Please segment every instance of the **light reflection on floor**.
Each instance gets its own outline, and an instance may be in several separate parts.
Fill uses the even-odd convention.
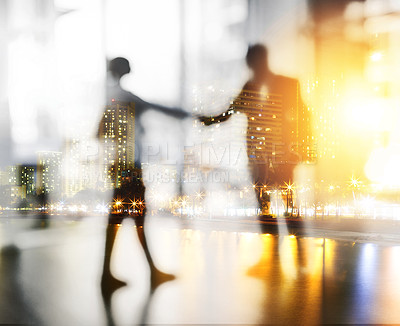
[[[147,233],[153,258],[161,270],[177,275],[176,280],[163,284],[150,296],[149,272],[134,229],[134,222],[127,220],[120,226],[112,266],[115,275],[129,284],[114,293],[109,310],[104,306],[99,286],[105,231],[104,219],[91,218],[72,223],[60,223],[59,227],[34,231],[21,228],[14,233],[20,244],[25,239],[28,244],[19,252],[2,254],[0,269],[0,323],[29,323],[51,325],[77,324],[88,325],[128,325],[144,323],[184,324],[225,323],[274,323],[297,324],[342,323],[400,323],[400,283],[400,246],[359,243],[318,238],[248,232],[226,231],[196,222],[195,228],[183,227],[178,220],[149,218]],[[0,232],[4,234],[10,226],[2,223]],[[48,236],[47,242],[39,239]]]

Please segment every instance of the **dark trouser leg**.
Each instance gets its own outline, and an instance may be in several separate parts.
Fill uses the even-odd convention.
[[[268,210],[270,200],[268,194],[264,192],[263,186],[267,184],[271,179],[270,173],[268,167],[265,162],[255,162],[250,165],[250,169],[252,176],[252,183],[257,186],[254,188],[256,197],[258,202],[258,206],[260,210],[261,214],[269,214],[269,208]]]
[[[111,270],[111,259],[116,237],[119,229],[120,225],[111,223],[111,216],[110,216],[107,227],[106,232],[106,236],[104,257],[102,278],[101,283],[103,295],[110,295],[116,290],[121,287],[126,285],[126,283],[117,279],[112,275]]]
[[[146,259],[148,263],[151,270],[155,269],[155,266],[149,250],[144,230],[144,215],[142,216],[137,216],[135,219],[136,229],[137,235],[146,257]]]
[[[142,247],[149,265],[150,270],[150,274],[151,290],[152,292],[160,285],[165,282],[175,279],[175,276],[173,275],[161,272],[155,265],[153,261],[152,257],[150,253],[146,238],[144,226],[145,214],[144,210],[143,216],[139,216],[135,218],[136,228],[137,234]]]

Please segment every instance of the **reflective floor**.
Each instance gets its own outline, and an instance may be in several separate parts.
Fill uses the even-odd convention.
[[[32,228],[32,220],[2,220],[0,226],[2,250],[0,269],[0,323],[52,325],[125,325],[161,323],[165,324],[212,323],[272,324],[369,323],[400,323],[400,243],[374,243],[292,235],[288,233],[274,234],[260,233],[258,224],[254,223],[251,230],[242,231],[242,225],[233,223],[224,231],[224,222],[181,221],[171,218],[148,217],[146,233],[155,263],[162,270],[175,275],[177,279],[161,284],[154,292],[150,291],[149,271],[136,234],[133,221],[127,220],[114,228],[119,228],[111,268],[114,275],[129,284],[114,292],[109,300],[104,300],[100,289],[106,221],[103,217],[71,221],[50,222],[50,228]]]

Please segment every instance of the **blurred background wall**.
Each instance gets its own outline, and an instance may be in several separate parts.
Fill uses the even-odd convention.
[[[96,145],[91,142],[103,108],[107,57],[124,56],[131,61],[133,73],[123,79],[123,87],[148,100],[179,107],[191,112],[198,106],[198,92],[208,92],[204,113],[216,112],[225,107],[249,76],[244,60],[248,45],[259,42],[268,46],[271,68],[274,72],[297,78],[301,81],[301,94],[312,114],[317,161],[313,162],[317,180],[324,182],[344,182],[353,176],[383,187],[398,187],[400,181],[398,148],[400,143],[398,128],[399,81],[397,77],[400,66],[396,58],[400,45],[400,27],[398,21],[400,2],[393,0],[284,0],[280,1],[246,0],[151,0],[147,1],[109,0],[68,1],[64,0],[0,0],[0,107],[2,119],[0,131],[1,165],[36,163],[38,151],[61,151],[74,139],[78,139],[80,160],[96,155]],[[153,129],[151,138],[163,138],[162,134]]]

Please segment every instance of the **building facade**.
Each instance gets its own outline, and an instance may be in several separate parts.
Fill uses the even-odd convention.
[[[38,158],[37,177],[36,190],[38,194],[46,193],[62,193],[62,179],[61,175],[62,169],[62,152],[47,151],[37,152]]]
[[[118,188],[122,185],[124,181],[130,178],[131,173],[133,173],[135,158],[135,113],[134,104],[115,101],[110,105],[106,106],[99,127],[99,138],[102,144],[100,156],[101,158],[101,165],[103,172],[104,187],[107,189]]]
[[[31,195],[34,195],[36,192],[36,173],[37,169],[35,165],[18,165],[17,168],[17,180],[16,178],[17,185],[22,187],[23,191],[24,197]]]

